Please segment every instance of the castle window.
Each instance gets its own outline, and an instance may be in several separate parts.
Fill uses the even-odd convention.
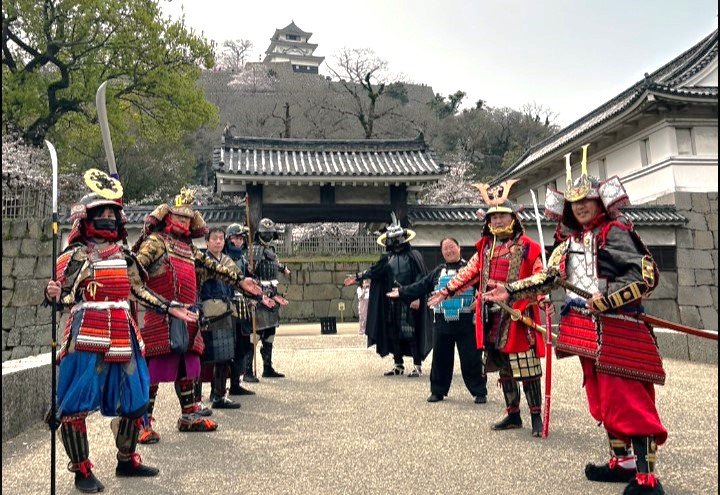
[[[641,162],[642,166],[646,166],[650,164],[652,159],[651,154],[650,142],[649,138],[641,140],[640,144]]]
[[[694,146],[693,145],[692,133],[690,128],[676,128],[676,135],[678,150],[678,155],[691,155],[695,154],[693,150]]]
[[[299,41],[300,39],[299,35],[287,34],[286,37],[287,40],[295,41]]]

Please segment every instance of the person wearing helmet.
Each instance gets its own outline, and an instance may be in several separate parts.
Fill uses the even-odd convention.
[[[46,304],[55,298],[60,309],[69,309],[69,314],[57,358],[59,366],[56,416],[49,419],[53,428],[59,423],[62,442],[70,461],[68,469],[75,474],[75,487],[82,492],[101,492],[105,486],[93,475],[85,417],[99,409],[103,415],[117,417],[110,423],[118,446],[116,476],[156,476],[159,470],[142,464],[136,447],[144,413],[148,405],[149,373],[143,356],[145,344],[130,311],[129,298],[134,299],[153,312],[163,316],[170,315],[188,322],[194,321],[197,316],[185,307],[146,288],[141,277],[144,273],[133,254],[116,243],[128,236],[125,227],[126,219],[120,202],[92,192],[71,208],[72,228],[68,238],[68,245],[58,258],[54,279],[48,282],[45,292]],[[109,183],[115,180],[97,170]]]
[[[539,438],[542,433],[542,421],[541,410],[542,402],[541,381],[542,371],[540,358],[545,356],[545,348],[541,333],[530,328],[521,321],[515,321],[497,305],[487,303],[476,306],[476,335],[477,347],[485,352],[485,373],[498,371],[506,406],[506,413],[502,420],[492,425],[492,430],[506,430],[523,427],[520,412],[520,381],[522,386],[531,416],[531,435]],[[486,184],[477,185],[487,205],[485,209],[478,210],[477,214],[484,222],[481,239],[476,243],[476,252],[465,267],[458,272],[447,284],[430,298],[429,304],[435,306],[445,299],[461,293],[479,281],[479,288],[483,292],[491,281],[510,282],[542,270],[541,246],[526,235],[518,214],[522,210],[506,199],[515,180],[510,180],[493,189]],[[539,321],[538,308],[531,299],[524,299],[514,304],[513,308]]]
[[[255,392],[241,385],[247,362],[252,363],[253,347],[251,338],[252,332],[252,325],[248,302],[241,292],[235,290],[233,313],[236,335],[235,354],[231,366],[229,395],[255,395]],[[237,223],[229,225],[225,232],[226,239],[224,253],[232,259],[238,268],[245,276],[249,276],[247,252],[247,244],[249,229],[245,226]]]
[[[585,475],[591,481],[626,482],[625,494],[663,494],[663,488],[654,473],[658,446],[665,442],[668,434],[660,419],[655,402],[655,384],[664,384],[665,374],[652,329],[635,315],[642,311],[641,302],[658,284],[659,271],[647,248],[619,208],[629,203],[624,187],[617,176],[601,182],[587,173],[587,145],[584,145],[580,177],[573,181],[571,175],[570,154],[566,155],[566,191],[562,193],[547,187],[545,216],[559,222],[555,234],[556,246],[549,260],[547,269],[531,277],[503,285],[497,284],[482,297],[489,301],[514,301],[546,292],[563,285],[566,291],[565,304],[562,308],[556,350],[558,357],[579,356],[583,372],[583,382],[591,415],[605,429],[609,442],[610,461],[603,464],[586,464]]]
[[[265,294],[277,303],[277,306],[271,309],[258,306],[256,310],[256,329],[262,343],[260,353],[263,363],[263,369],[262,376],[268,378],[282,378],[286,376],[274,369],[272,359],[276,329],[279,324],[279,306],[284,306],[289,303],[278,292],[278,277],[280,273],[289,276],[291,271],[279,261],[272,242],[279,237],[275,223],[270,218],[264,218],[259,221],[253,245],[253,265],[251,271],[259,280]],[[250,382],[259,381],[253,372],[252,360],[247,360],[245,374],[245,381]]]
[[[344,281],[345,286],[360,284],[367,279],[371,280],[366,327],[368,346],[376,345],[376,352],[383,358],[392,352],[394,365],[384,376],[398,376],[404,374],[404,356],[411,356],[413,360],[413,369],[407,376],[414,378],[422,376],[422,363],[432,348],[432,325],[429,311],[425,304],[425,297],[410,301],[390,299],[385,295],[395,287],[408,285],[416,282],[426,275],[428,271],[419,252],[411,247],[410,242],[415,235],[415,231],[401,226],[393,211],[392,222],[384,233],[379,236],[378,243],[386,247],[386,253],[367,270],[347,277]]]
[[[253,280],[218,263],[193,245],[192,239],[204,236],[208,229],[200,213],[192,208],[195,193],[191,190],[183,188],[172,205],[162,203],[146,217],[143,232],[133,248],[140,264],[149,274],[149,286],[161,294],[178,300],[184,304],[195,305],[197,296],[197,279],[206,276],[216,278],[273,307],[274,303],[262,297],[262,292]],[[153,429],[155,400],[160,382],[174,382],[181,409],[181,415],[177,423],[178,430],[184,432],[198,432],[213,431],[217,429],[217,423],[200,414],[201,408],[195,400],[194,382],[200,375],[200,360],[204,347],[203,339],[198,330],[197,322],[189,322],[185,328],[176,321],[146,312],[142,332],[146,344],[151,383],[147,420],[139,441],[143,443],[157,443],[161,436]]]

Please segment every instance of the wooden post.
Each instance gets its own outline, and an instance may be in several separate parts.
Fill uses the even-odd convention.
[[[408,209],[407,204],[407,198],[408,194],[406,185],[400,185],[398,186],[390,185],[390,198],[391,208],[395,213],[398,220],[403,227],[408,227],[407,214]]]
[[[253,234],[256,232],[260,221],[263,217],[263,185],[254,185],[248,184],[246,187],[246,191],[249,198],[249,218],[250,224],[248,226]],[[249,243],[252,244],[253,239],[249,239]]]

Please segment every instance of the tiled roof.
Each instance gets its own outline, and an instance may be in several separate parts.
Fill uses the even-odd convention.
[[[514,164],[492,181],[498,183],[528,167],[542,158],[556,151],[630,108],[648,94],[692,97],[717,101],[718,87],[680,87],[683,83],[709,65],[718,55],[718,29],[697,44],[651,74],[647,74],[646,77],[603,105],[541,142],[532,147]]]
[[[292,21],[292,22],[283,28],[279,29],[276,29],[275,34],[274,32],[273,38],[276,40],[280,33],[290,34],[303,35],[309,38],[313,33],[306,32],[301,29]]]
[[[428,205],[409,205],[408,210],[408,219],[411,225],[444,224],[452,225],[463,224],[472,224],[480,222],[475,214],[480,205],[452,205],[448,206]],[[660,225],[675,226],[684,225],[688,220],[676,211],[673,206],[647,206],[643,205],[624,208],[623,213],[636,225]],[[532,207],[527,207],[519,213],[520,220],[527,225],[535,222],[535,215]],[[555,225],[553,221],[547,219],[543,216],[540,221],[545,225]],[[538,207],[542,216],[544,207]]]
[[[212,206],[197,206],[193,208],[200,212],[207,223],[226,225],[233,223],[245,223],[245,213],[244,206],[210,205]],[[154,210],[156,206],[125,206],[124,210],[128,220],[128,224],[143,224],[146,216]],[[60,223],[65,224],[70,224],[69,213],[61,217]]]
[[[432,153],[420,134],[417,139],[395,139],[325,140],[265,138],[226,136],[222,145],[213,153],[213,167],[216,171],[250,178],[265,177],[335,177],[344,178],[424,177],[433,178],[445,173],[445,167],[435,161]]]

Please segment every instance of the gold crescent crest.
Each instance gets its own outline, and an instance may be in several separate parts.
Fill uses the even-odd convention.
[[[122,185],[119,180],[111,177],[105,172],[93,168],[86,171],[84,175],[84,180],[86,184],[91,190],[104,198],[113,200],[121,198],[123,194],[123,190]]]

